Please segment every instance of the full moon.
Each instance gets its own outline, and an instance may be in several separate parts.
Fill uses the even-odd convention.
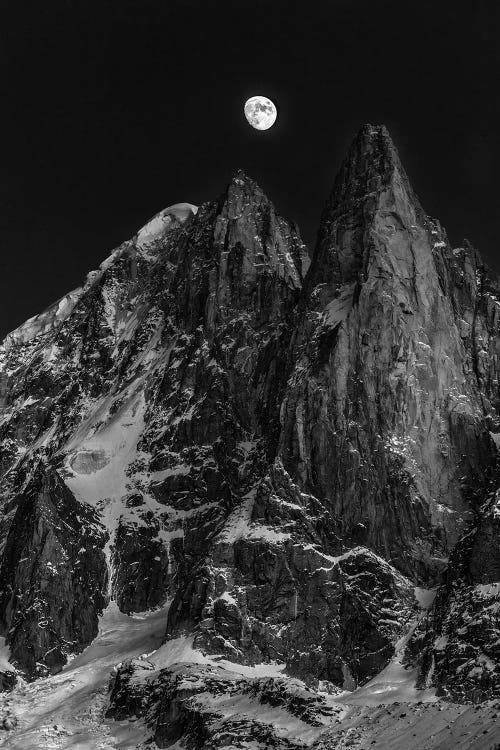
[[[245,116],[249,124],[254,128],[260,130],[268,130],[274,123],[277,116],[277,111],[276,107],[272,101],[266,97],[261,95],[249,98],[244,105],[244,110]]]

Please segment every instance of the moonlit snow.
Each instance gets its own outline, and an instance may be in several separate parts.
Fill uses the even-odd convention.
[[[198,211],[198,207],[189,203],[179,203],[168,207],[157,214],[137,233],[137,245],[141,248],[153,242],[164,233],[166,228],[171,222],[173,217],[181,222],[185,222],[191,215],[195,215]]]
[[[128,616],[120,612],[113,601],[100,619],[99,635],[90,646],[72,660],[59,674],[28,683],[21,680],[12,693],[0,695],[0,711],[4,717],[9,711],[19,722],[16,731],[0,734],[0,746],[13,750],[138,750],[158,747],[146,742],[150,732],[142,719],[120,721],[106,720],[104,716],[107,705],[109,680],[117,664],[132,657],[144,657],[152,669],[157,670],[179,663],[213,665],[228,671],[234,678],[271,677],[285,676],[284,665],[273,663],[252,666],[238,665],[218,656],[208,656],[193,648],[193,637],[176,638],[162,645],[168,605],[155,611]],[[328,705],[339,708],[338,720],[332,729],[329,718],[318,727],[311,727],[280,706],[266,706],[245,695],[224,699],[207,696],[204,700],[214,700],[213,710],[241,721],[256,715],[261,722],[270,722],[281,737],[301,741],[303,748],[314,748],[321,737],[321,748],[369,747],[373,744],[388,750],[448,749],[449,727],[453,725],[454,748],[461,750],[491,750],[493,734],[482,731],[494,722],[495,705],[491,702],[480,708],[443,703],[436,698],[434,691],[417,691],[414,686],[415,670],[406,670],[401,661],[405,638],[387,668],[370,682],[352,693],[346,691],[338,696],[324,694]],[[415,592],[421,607],[428,606],[435,592],[420,589]]]

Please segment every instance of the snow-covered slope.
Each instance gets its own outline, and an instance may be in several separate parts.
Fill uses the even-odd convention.
[[[100,619],[98,635],[91,645],[69,663],[59,674],[30,683],[20,680],[13,692],[0,698],[2,716],[12,715],[18,719],[18,726],[4,738],[0,733],[0,745],[19,750],[41,750],[45,748],[100,748],[134,747],[145,737],[145,728],[128,722],[123,725],[107,724],[104,715],[108,700],[108,684],[112,672],[123,659],[131,658],[145,651],[154,651],[162,641],[164,631],[165,609],[161,608],[145,614],[130,616],[121,613],[115,603],[110,603]]]
[[[272,663],[253,666],[240,665],[193,650],[191,638],[179,638],[162,645],[165,617],[165,607],[139,615],[124,616],[112,602],[103,614],[96,640],[58,674],[29,683],[20,680],[14,691],[0,697],[1,718],[16,717],[17,728],[0,735],[0,745],[16,750],[42,750],[50,748],[92,750],[168,747],[182,748],[183,742],[157,745],[151,738],[157,704],[154,698],[137,703],[137,694],[151,694],[150,686],[166,680],[166,671],[182,678],[183,701],[192,701],[190,690],[196,689],[195,711],[217,737],[227,730],[240,748],[270,747],[314,748],[321,749],[379,746],[393,750],[447,749],[451,747],[489,750],[500,738],[496,720],[500,706],[497,700],[474,706],[440,702],[433,691],[416,691],[414,670],[405,671],[395,659],[380,676],[352,693],[330,693],[313,691],[298,680],[287,678],[282,665]],[[135,681],[114,690],[113,716],[109,716],[109,689],[116,679],[116,667],[129,658]],[[128,699],[127,710],[134,709],[130,715],[123,708],[125,690],[135,693],[136,701]]]

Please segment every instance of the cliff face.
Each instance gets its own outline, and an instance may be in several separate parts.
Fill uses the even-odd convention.
[[[165,602],[168,594],[191,584],[193,570],[208,552],[215,533],[255,479],[252,466],[267,462],[262,435],[270,446],[277,441],[280,394],[285,384],[283,363],[290,334],[288,323],[297,301],[308,258],[294,227],[277,215],[259,187],[239,171],[220,200],[195,209],[174,207],[153,219],[133,240],[122,245],[83,286],[6,338],[2,352],[2,443],[4,516],[2,538],[15,535],[23,503],[17,487],[31,478],[39,464],[66,488],[67,503],[78,503],[83,512],[95,511],[97,527],[107,561],[92,552],[102,582],[109,576],[110,586],[95,603],[94,619],[109,596],[115,597],[124,612],[139,611]],[[12,628],[13,609],[7,602],[25,596],[16,579],[16,557],[6,545],[4,633]],[[16,663],[31,672],[34,666],[18,651]],[[55,548],[45,564],[57,566],[59,553]],[[95,633],[89,631],[74,648],[85,646]],[[59,615],[52,611],[55,632],[60,631]]]
[[[281,445],[285,466],[340,519],[343,542],[364,544],[385,557],[416,581],[433,582],[446,565],[448,556],[472,516],[466,489],[481,483],[495,453],[484,417],[487,412],[494,420],[497,395],[486,403],[475,364],[479,330],[487,326],[487,320],[477,321],[477,302],[456,289],[455,277],[463,274],[439,225],[424,216],[385,129],[367,127],[361,131],[340,171],[321,221],[318,244],[308,279],[308,309],[299,334],[306,343],[298,348],[299,364],[284,402],[285,415]],[[494,342],[488,365],[496,372]],[[302,431],[300,422],[313,428]]]
[[[494,439],[500,434],[498,372],[500,284],[470,244],[453,251],[439,223],[427,217],[414,194],[386,129],[365,125],[353,143],[327,201],[311,261],[294,225],[279,216],[258,185],[238,171],[221,197],[198,208],[182,203],[163,211],[87,278],[85,285],[7,337],[0,354],[2,504],[1,624],[15,664],[29,676],[56,670],[94,638],[102,609],[113,598],[124,613],[145,611],[171,600],[165,638],[193,637],[193,648],[243,665],[276,662],[309,685],[351,690],[380,672],[417,615],[414,588],[440,588],[434,608],[420,621],[406,657],[419,665],[421,682],[462,697],[476,687],[482,700],[498,690],[498,654],[493,635],[498,624],[497,446]],[[487,596],[488,624],[459,635],[453,627],[458,614],[468,624]],[[128,667],[115,692],[127,703]]]

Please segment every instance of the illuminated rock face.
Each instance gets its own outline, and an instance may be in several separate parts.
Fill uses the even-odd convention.
[[[440,224],[426,216],[412,190],[386,129],[366,125],[356,138],[342,166],[322,216],[317,245],[310,259],[294,225],[281,217],[259,187],[240,170],[217,200],[196,207],[182,203],[163,211],[87,278],[85,285],[6,338],[0,354],[1,453],[3,518],[1,622],[16,664],[31,676],[56,669],[94,638],[102,608],[112,596],[124,613],[143,611],[171,600],[165,638],[192,635],[194,648],[243,664],[277,661],[312,689],[320,682],[349,690],[381,672],[418,613],[413,588],[442,586],[433,609],[421,620],[407,657],[418,659],[421,683],[434,682],[456,696],[482,679],[479,696],[494,694],[498,659],[491,637],[474,633],[467,670],[451,672],[461,641],[446,632],[459,602],[464,623],[482,596],[496,604],[497,552],[484,556],[483,548],[497,549],[495,436],[500,433],[497,356],[500,284],[470,245],[453,251]],[[480,676],[482,655],[488,647],[488,681]],[[86,560],[83,578],[74,572],[82,554]],[[494,606],[487,628],[499,625]],[[38,613],[49,624],[38,634]],[[450,651],[438,651],[447,634]],[[126,694],[128,682],[124,675],[119,693]],[[72,604],[62,613],[60,596]]]

